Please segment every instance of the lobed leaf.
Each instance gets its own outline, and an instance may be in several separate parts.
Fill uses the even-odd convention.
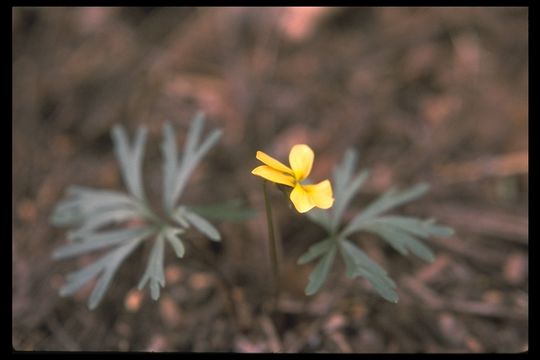
[[[429,185],[425,183],[421,183],[405,191],[398,193],[395,189],[391,189],[385,193],[372,203],[363,211],[352,219],[342,232],[343,236],[347,236],[354,232],[358,231],[360,229],[364,222],[388,210],[396,207],[404,203],[409,202],[421,196],[427,192],[429,188]]]
[[[188,221],[186,217],[187,208],[184,206],[180,206],[176,210],[175,209],[171,215],[172,219],[176,221],[176,223],[177,223],[184,228],[188,228],[190,227],[190,223]]]
[[[80,255],[85,253],[120,244],[126,241],[136,241],[151,235],[155,231],[153,228],[142,227],[136,228],[116,230],[98,233],[90,233],[85,235],[84,242],[80,243],[69,244],[59,248],[53,254],[53,259],[60,259]]]
[[[202,134],[205,118],[205,113],[199,110],[192,120],[191,125],[188,131],[186,142],[184,147],[185,153],[194,153],[199,142]]]
[[[146,140],[147,130],[142,127],[138,129],[133,149],[130,148],[126,132],[123,127],[116,125],[113,129],[111,133],[113,139],[115,151],[120,167],[123,180],[130,193],[136,198],[143,201],[145,198],[142,183],[142,157]]]
[[[69,295],[77,291],[100,273],[104,272],[96,284],[92,292],[88,301],[88,305],[90,309],[94,309],[98,305],[107,289],[114,274],[123,261],[135,248],[143,238],[140,238],[119,246],[105,255],[95,262],[80,270],[67,276],[67,284],[60,289],[60,295],[63,296]]]
[[[137,220],[142,218],[140,213],[131,209],[115,209],[111,210],[105,210],[101,212],[92,213],[92,214],[85,217],[77,231],[71,232],[68,236],[69,240],[85,239],[87,234],[91,233],[107,225],[122,222],[131,219]]]
[[[181,240],[177,235],[178,235],[184,232],[182,229],[176,228],[168,227],[164,229],[164,234],[165,238],[170,244],[173,248],[177,256],[177,257],[181,258],[184,256],[185,252],[185,248]]]
[[[110,261],[107,262],[103,274],[98,281],[91,294],[88,301],[88,305],[91,310],[95,309],[103,297],[110,284],[111,281],[119,266],[123,261],[136,247],[142,239],[130,242],[114,250],[110,255],[112,255]]]
[[[364,170],[354,176],[357,153],[353,150],[347,150],[342,161],[335,169],[333,175],[334,194],[335,200],[334,205],[330,211],[322,211],[315,209],[307,213],[308,219],[324,227],[331,237],[337,239],[332,241],[326,239],[313,245],[299,258],[298,263],[302,264],[322,256],[308,283],[309,294],[315,293],[322,283],[329,269],[324,267],[331,263],[329,256],[330,251],[335,251],[332,244],[339,243],[340,250],[346,269],[347,276],[351,278],[361,276],[367,279],[377,293],[388,301],[397,302],[398,296],[395,290],[396,284],[388,275],[385,270],[372,260],[361,250],[345,238],[356,231],[368,231],[380,236],[402,254],[406,254],[410,251],[424,260],[429,261],[433,260],[434,256],[431,250],[416,237],[425,238],[432,236],[439,236],[444,237],[453,235],[453,229],[435,224],[433,220],[422,220],[410,217],[396,216],[379,216],[384,212],[415,199],[424,194],[429,188],[428,184],[423,183],[401,192],[394,189],[390,189],[369,205],[360,213],[353,218],[342,230],[338,231],[344,214],[347,207],[368,177],[368,172]]]
[[[65,296],[70,295],[74,293],[86,284],[92,279],[99,274],[100,271],[102,271],[106,263],[111,259],[111,254],[107,254],[100,259],[89,265],[75,272],[73,272],[67,275],[67,283],[61,288],[59,292],[61,296]]]
[[[306,213],[305,213],[310,220],[315,223],[318,224],[324,228],[329,234],[332,233],[331,224],[330,211],[325,211],[318,208],[313,208],[313,209]]]
[[[178,151],[173,128],[171,124],[167,122],[163,127],[163,140],[161,147],[163,158],[163,204],[166,211],[170,212],[174,206],[174,201],[173,197],[174,193],[174,188],[178,164]]]
[[[337,165],[333,173],[333,179],[337,191],[340,192],[337,189],[344,189],[352,176],[355,169],[356,164],[358,157],[357,152],[352,149],[347,149],[341,163]]]
[[[187,183],[189,177],[202,158],[218,141],[222,134],[222,130],[213,130],[198,148],[197,145],[201,136],[204,121],[204,117],[202,113],[198,113],[191,125],[187,137],[184,154],[181,163],[178,168],[175,178],[175,182],[171,198],[173,206],[174,205],[183,191]]]
[[[55,206],[50,221],[57,226],[80,225],[87,218],[105,211],[111,211],[123,209],[131,209],[139,211],[137,203],[127,196],[119,192],[97,190],[79,187],[70,187],[67,192],[68,198],[62,201]]]
[[[299,264],[305,264],[313,260],[327,252],[334,244],[334,240],[331,238],[329,238],[324,240],[310,246],[307,252],[300,256],[297,262]]]
[[[331,225],[332,230],[336,232],[338,228],[345,210],[354,196],[367,179],[369,174],[368,170],[364,170],[355,177],[347,187],[340,191],[336,196],[336,200],[334,205],[333,214]]]
[[[310,275],[308,284],[305,290],[305,294],[309,296],[315,294],[320,288],[326,279],[334,261],[336,253],[336,246],[334,245],[329,249],[319,262],[315,268]]]
[[[160,231],[157,236],[150,255],[147,267],[138,285],[138,289],[141,290],[149,280],[150,283],[151,296],[153,300],[158,300],[160,293],[160,288],[165,286],[164,268],[163,264],[164,258],[164,232]]]
[[[453,229],[435,224],[434,219],[422,220],[413,217],[397,216],[383,216],[375,218],[370,222],[374,223],[378,223],[391,226],[408,232],[419,237],[426,238],[430,236],[445,237],[453,236],[454,232]]]
[[[353,278],[357,276],[362,276],[366,278],[377,292],[384,298],[389,301],[394,302],[398,302],[398,296],[394,289],[395,289],[396,285],[392,279],[388,277],[387,273],[366,254],[353,244],[347,240],[343,239],[340,243],[340,250],[347,269],[347,275],[349,278]]]
[[[387,272],[383,268],[374,261],[363,251],[355,245],[350,241],[346,239],[340,239],[340,248],[347,253],[348,256],[352,259],[354,264],[360,267],[366,268],[370,272],[381,276],[382,277],[387,277]]]
[[[244,208],[239,200],[233,200],[222,204],[217,204],[197,206],[189,206],[188,209],[193,212],[208,219],[235,221],[244,221],[252,218],[256,215],[256,211],[251,208]]]
[[[88,301],[88,305],[92,310],[98,305],[110,284],[115,273],[122,262],[144,239],[152,235],[156,236],[145,271],[139,283],[140,289],[149,283],[152,298],[157,299],[165,281],[163,264],[165,240],[171,245],[177,256],[181,258],[185,255],[185,247],[178,235],[184,233],[183,229],[165,225],[165,221],[152,212],[146,203],[142,179],[142,163],[147,131],[144,127],[139,127],[131,145],[125,129],[117,125],[110,131],[122,178],[130,195],[108,190],[101,190],[78,186],[73,186],[67,189],[67,198],[56,205],[50,219],[51,223],[60,226],[75,225],[79,228],[68,233],[68,238],[78,241],[57,249],[53,254],[53,258],[62,259],[105,249],[109,251],[93,263],[67,276],[67,283],[59,290],[62,296],[72,294],[93,279],[99,277]],[[212,240],[221,241],[220,232],[204,217],[229,220],[244,220],[254,215],[254,210],[242,207],[237,203],[186,208],[182,205],[175,209],[175,203],[183,191],[191,174],[200,161],[217,142],[222,134],[221,130],[212,130],[206,138],[202,138],[204,119],[203,113],[198,113],[192,122],[185,143],[183,157],[179,157],[173,126],[167,122],[164,126],[161,148],[163,159],[163,206],[169,217],[185,228],[193,226]],[[126,221],[131,219],[141,219],[153,225],[134,228],[112,230],[99,230],[105,227]]]
[[[407,233],[395,227],[378,223],[365,224],[364,230],[378,235],[388,242],[391,246],[404,255],[407,255],[409,250],[416,255],[429,263],[434,260],[434,255],[431,250],[420,241],[416,239]]]
[[[187,211],[185,213],[185,217],[190,224],[191,224],[201,232],[212,240],[215,241],[220,241],[221,237],[218,231],[212,224],[202,217],[193,212]]]

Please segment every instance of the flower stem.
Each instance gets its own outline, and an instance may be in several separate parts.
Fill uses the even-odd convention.
[[[278,246],[274,231],[273,219],[272,212],[271,204],[269,198],[266,184],[267,182],[265,179],[263,182],[263,188],[267,220],[269,239],[269,246],[272,269],[274,288],[274,299],[276,302],[277,298],[279,289],[279,271],[278,250]]]

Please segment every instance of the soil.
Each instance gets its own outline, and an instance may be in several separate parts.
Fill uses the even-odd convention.
[[[90,350],[111,351],[392,353],[397,352],[520,352],[528,350],[528,8],[13,8],[12,229],[12,345],[15,350]],[[185,204],[210,204],[238,198],[258,213],[247,222],[218,222],[223,241],[218,246],[192,232],[186,256],[179,261],[170,250],[165,261],[167,283],[158,302],[151,299],[148,289],[136,291],[148,254],[140,248],[120,268],[99,307],[91,312],[85,304],[91,287],[63,299],[57,294],[66,274],[93,260],[91,256],[53,262],[50,253],[67,242],[66,231],[49,224],[50,213],[70,184],[124,191],[109,132],[114,124],[123,124],[132,135],[140,124],[149,128],[144,165],[145,188],[157,204],[161,196],[161,126],[170,120],[178,131],[177,142],[183,142],[190,120],[199,109],[207,113],[207,128],[222,128],[225,136],[191,178]],[[275,220],[282,243],[282,291],[275,309],[271,310],[271,275],[261,181],[249,173],[258,163],[254,153],[260,149],[284,161],[292,144],[309,143],[316,155],[312,176],[316,181],[327,178],[348,147],[360,153],[360,165],[372,174],[353,204],[349,217],[391,186],[402,188],[424,181],[431,183],[430,194],[393,212],[430,219],[455,228],[455,236],[426,240],[437,256],[433,264],[399,254],[379,239],[359,236],[354,240],[388,271],[397,284],[400,300],[396,305],[381,298],[361,279],[349,280],[339,261],[316,296],[303,295],[313,265],[296,265],[296,259],[325,233],[288,207],[279,191],[271,191]]]

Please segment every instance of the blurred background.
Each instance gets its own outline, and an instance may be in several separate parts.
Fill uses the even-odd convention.
[[[12,344],[16,350],[85,350],[285,352],[518,352],[528,348],[528,8],[111,8],[12,8],[12,162],[12,271]],[[54,228],[47,222],[53,207],[70,184],[124,190],[109,134],[112,124],[122,123],[132,135],[139,124],[150,128],[143,167],[146,190],[158,204],[161,194],[161,126],[170,120],[178,131],[177,142],[182,143],[191,119],[199,109],[207,113],[207,128],[224,128],[224,138],[195,172],[183,201],[199,205],[239,198],[259,213],[246,223],[216,223],[224,238],[216,247],[199,238],[206,263],[188,249],[187,257],[178,261],[169,250],[166,259],[167,285],[157,303],[135,288],[148,259],[142,250],[134,253],[119,270],[99,307],[93,313],[85,307],[90,288],[64,299],[57,295],[66,274],[90,262],[90,257],[54,262],[50,252],[66,242],[64,229]],[[303,293],[312,265],[296,266],[296,259],[313,243],[322,239],[323,231],[288,208],[279,191],[271,192],[284,255],[283,293],[274,317],[268,313],[270,271],[266,245],[266,226],[260,180],[249,173],[258,164],[254,153],[260,149],[286,162],[291,145],[307,142],[317,154],[311,178],[315,181],[326,179],[349,146],[359,150],[361,167],[372,170],[348,217],[391,186],[405,187],[427,180],[433,189],[421,199],[394,212],[424,218],[433,217],[457,230],[453,238],[426,240],[437,256],[431,265],[413,257],[403,257],[378,239],[359,236],[354,240],[389,272],[398,285],[399,303],[391,304],[376,295],[362,279],[348,280],[339,260],[319,294],[307,298]]]

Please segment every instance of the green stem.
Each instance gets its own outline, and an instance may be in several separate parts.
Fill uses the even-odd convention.
[[[274,288],[274,299],[276,301],[279,287],[279,272],[278,249],[277,242],[275,237],[271,204],[269,199],[266,185],[267,181],[265,179],[263,182],[263,188],[267,220],[269,239],[269,246],[272,269]]]

